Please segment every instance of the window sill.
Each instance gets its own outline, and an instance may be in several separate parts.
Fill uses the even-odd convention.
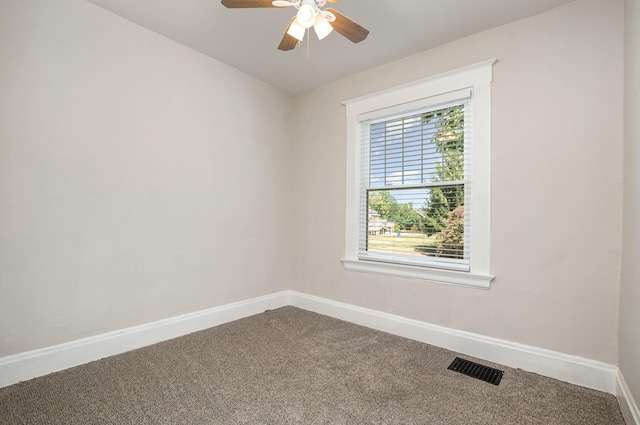
[[[399,264],[395,264],[372,261],[345,259],[342,259],[345,269],[354,271],[394,276],[417,279],[439,284],[444,284],[486,289],[490,289],[490,284],[495,276],[469,272],[465,272]]]

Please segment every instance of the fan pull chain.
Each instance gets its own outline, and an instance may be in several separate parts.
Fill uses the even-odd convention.
[[[307,29],[307,60],[309,60],[310,56],[310,32],[308,27]]]

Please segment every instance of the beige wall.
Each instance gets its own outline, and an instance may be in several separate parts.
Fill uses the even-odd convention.
[[[622,122],[623,0],[581,0],[543,14],[475,35],[332,84],[294,99],[242,73],[119,18],[83,0],[0,0],[0,91],[0,357],[290,288],[423,321],[617,364],[618,283],[622,236]],[[497,276],[489,292],[345,271],[340,262],[344,248],[346,119],[342,101],[490,58],[500,59],[494,68],[493,117],[492,273]],[[628,117],[626,139],[625,229],[620,327],[620,365],[638,399],[638,303],[638,223],[640,182],[632,164],[640,163],[637,146],[638,124]],[[627,82],[627,117],[638,116],[638,0],[628,0],[627,39]],[[288,119],[295,107],[295,124]]]
[[[83,0],[0,0],[0,261],[0,357],[270,293],[290,287],[289,245],[291,153],[288,132],[291,98],[268,85],[107,12]]]
[[[622,142],[623,2],[619,0],[581,0],[545,13],[436,48],[343,80],[296,98],[295,247],[293,262],[293,287],[303,292],[445,326],[616,364],[622,189]],[[494,57],[500,61],[494,67],[493,101],[492,186],[492,272],[496,277],[489,291],[437,285],[418,281],[345,271],[340,261],[344,248],[346,119],[342,101]]]
[[[640,0],[626,0],[625,19],[625,79],[624,176],[623,245],[620,314],[620,343],[619,364],[624,377],[636,400],[640,400],[640,170],[640,94]]]

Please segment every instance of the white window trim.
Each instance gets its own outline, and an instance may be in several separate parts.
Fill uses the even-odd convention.
[[[488,289],[494,276],[490,275],[491,175],[491,95],[492,67],[497,59],[492,59],[362,97],[343,102],[346,107],[347,119],[347,168],[345,256],[342,260],[345,268],[349,270],[419,279],[436,283],[457,285]],[[358,188],[360,184],[360,173],[358,168],[360,163],[359,123],[364,114],[370,114],[378,110],[399,106],[456,91],[470,88],[473,93],[471,102],[474,113],[472,159],[471,202],[473,210],[471,226],[472,235],[471,240],[470,271],[466,272],[400,264],[363,260],[358,257],[358,239],[360,233],[358,215]]]

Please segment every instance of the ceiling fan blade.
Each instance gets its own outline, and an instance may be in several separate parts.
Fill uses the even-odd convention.
[[[222,5],[226,6],[228,8],[267,8],[277,7],[272,5],[272,0],[221,0]]]
[[[298,40],[290,35],[288,33],[289,28],[292,24],[296,18],[295,16],[294,18],[292,18],[288,27],[287,28],[278,48],[280,50],[284,51],[288,51],[292,50],[297,46],[298,42]]]
[[[351,20],[334,9],[330,8],[324,10],[335,15],[336,19],[331,24],[334,30],[355,43],[361,42],[368,36],[369,32],[368,30]]]

